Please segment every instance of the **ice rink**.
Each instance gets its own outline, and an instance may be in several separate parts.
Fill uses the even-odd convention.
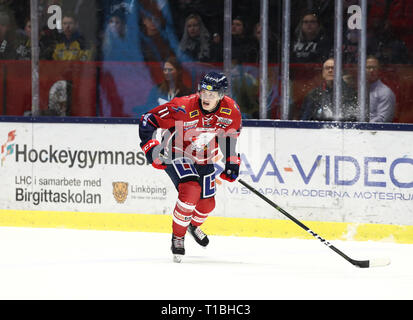
[[[391,258],[391,265],[385,267],[361,269],[355,267],[331,250],[316,240],[248,238],[211,236],[208,249],[200,248],[188,234],[186,241],[186,256],[181,264],[173,263],[170,251],[170,235],[158,233],[95,231],[86,231],[63,229],[41,229],[0,227],[0,299],[114,299],[189,300],[228,299],[232,300],[257,299],[413,299],[413,245],[378,242],[330,241],[332,244],[352,258],[361,260],[385,257]],[[188,284],[180,291],[176,284],[177,279]]]

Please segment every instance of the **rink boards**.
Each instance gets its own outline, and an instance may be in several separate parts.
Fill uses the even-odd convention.
[[[358,124],[354,126],[304,122],[264,121],[245,121],[238,147],[242,158],[240,177],[312,229],[330,239],[379,240],[413,243],[413,150],[411,146],[413,139],[413,125],[390,125]],[[9,226],[67,228],[128,231],[171,232],[171,214],[178,194],[166,174],[147,165],[143,153],[139,147],[138,128],[135,119],[87,119],[77,118],[65,119],[57,123],[53,119],[17,118],[5,118],[0,124],[1,165],[0,226]],[[268,237],[312,238],[302,230],[240,184],[236,182],[228,183],[217,178],[215,182],[217,207],[205,224],[205,230],[211,234]],[[223,170],[223,163],[218,158],[215,164],[217,175]]]

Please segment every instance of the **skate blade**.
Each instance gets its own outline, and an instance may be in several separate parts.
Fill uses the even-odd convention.
[[[177,263],[181,263],[183,255],[179,255],[175,254],[173,256],[173,262]]]

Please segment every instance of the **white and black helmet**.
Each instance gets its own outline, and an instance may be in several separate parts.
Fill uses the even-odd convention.
[[[198,88],[199,92],[202,89],[210,91],[218,91],[221,97],[222,98],[225,94],[226,91],[228,87],[228,82],[227,78],[223,73],[213,72],[209,72],[202,78],[199,84]]]

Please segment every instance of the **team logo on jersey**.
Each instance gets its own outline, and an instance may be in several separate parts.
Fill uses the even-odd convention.
[[[223,128],[225,128],[232,124],[230,123],[234,120],[226,118],[222,117],[218,117],[217,115],[217,126]]]
[[[116,201],[119,203],[124,203],[127,197],[128,193],[128,183],[126,182],[112,182],[113,188],[113,192],[112,192]]]
[[[222,123],[228,125],[230,125],[231,124],[233,120],[228,118],[220,117],[217,116],[217,122]]]
[[[211,127],[212,125],[212,123],[214,119],[213,117],[203,117],[202,120],[203,126],[206,127]]]
[[[225,113],[223,114],[231,115],[231,111],[233,111],[229,108],[224,108],[223,106],[220,110],[220,113]]]
[[[199,111],[197,110],[193,110],[195,111],[191,111],[190,114],[190,118],[195,118],[193,117],[199,116]]]

